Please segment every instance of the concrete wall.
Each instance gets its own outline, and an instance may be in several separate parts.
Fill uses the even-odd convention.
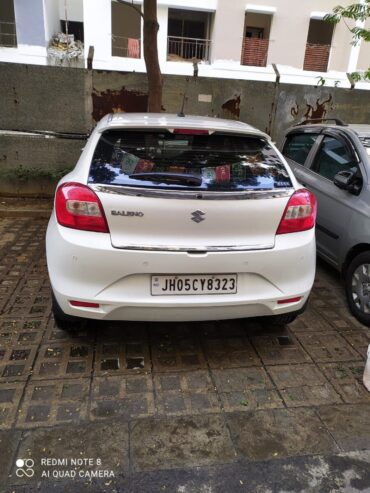
[[[45,182],[38,178],[42,169],[48,174],[73,166],[79,157],[83,141],[12,134],[3,131],[26,131],[44,130],[74,134],[87,133],[104,114],[117,111],[145,111],[147,104],[147,82],[145,74],[19,65],[2,63],[0,67],[0,86],[3,92],[2,107],[0,114],[0,158],[0,195],[9,186],[1,177],[5,174],[9,177],[8,170],[16,170],[21,166],[30,170],[30,177],[34,176],[33,189],[29,182],[27,192],[45,193]],[[370,119],[370,91],[327,87],[319,87],[246,80],[175,76],[164,75],[163,104],[166,113],[179,113],[185,93],[185,113],[235,119],[240,119],[272,135],[273,139],[280,142],[287,128],[303,119],[336,116],[350,123],[368,123]],[[17,189],[19,193],[26,193],[23,189]]]
[[[0,121],[0,129],[13,130],[44,130],[74,133],[86,133],[91,127],[91,110],[89,106],[91,99],[91,80],[86,76],[87,71],[83,70],[54,67],[28,66],[22,64],[0,63],[0,86],[2,90]]]

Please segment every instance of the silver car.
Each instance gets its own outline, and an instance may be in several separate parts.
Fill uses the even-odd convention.
[[[281,151],[288,161],[298,181],[314,193],[318,202],[318,212],[316,229],[317,253],[343,274],[348,302],[351,311],[357,319],[370,327],[370,125],[347,125],[336,119],[334,124],[312,124],[298,125],[288,130]]]

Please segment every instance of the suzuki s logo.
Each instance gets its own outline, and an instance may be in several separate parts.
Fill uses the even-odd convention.
[[[111,215],[116,216],[138,217],[143,217],[144,215],[144,213],[140,211],[123,211],[111,210]]]
[[[197,223],[199,223],[204,220],[205,220],[205,212],[204,212],[200,210],[197,210],[191,213],[191,220]]]

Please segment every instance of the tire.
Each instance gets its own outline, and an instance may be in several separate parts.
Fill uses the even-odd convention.
[[[365,252],[358,254],[351,262],[345,272],[345,286],[347,301],[351,312],[355,317],[359,321],[366,326],[370,326],[370,251],[365,251]]]
[[[82,326],[84,322],[83,318],[73,316],[65,314],[62,310],[55,297],[55,296],[52,290],[52,311],[56,326],[60,329],[66,331],[75,331],[79,330]]]
[[[277,327],[287,325],[291,323],[296,319],[298,315],[294,312],[292,313],[282,314],[269,317],[269,321],[272,326]]]

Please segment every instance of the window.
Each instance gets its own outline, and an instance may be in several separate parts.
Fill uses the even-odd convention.
[[[140,58],[141,42],[141,16],[129,5],[122,4],[112,0],[112,56],[126,57],[131,58]],[[140,9],[140,5],[136,5],[136,9]]]
[[[83,22],[72,21],[68,21],[68,34],[70,35],[74,35],[74,39],[75,41],[79,41],[84,42],[84,31]],[[63,33],[66,33],[66,22],[65,20],[61,20],[61,29]]]
[[[17,47],[17,41],[15,21],[14,6],[13,0],[0,0],[0,46],[9,47]]]
[[[132,130],[132,131],[113,130],[103,133],[93,155],[89,176],[89,183],[94,183],[168,189],[183,189],[217,191],[269,190],[279,188],[291,187],[290,178],[282,162],[266,140],[255,137],[230,134],[194,135],[187,132],[181,133],[173,132]]]
[[[212,15],[207,12],[193,11],[189,10],[173,9],[170,8],[168,12],[168,37],[167,58],[169,61],[200,60],[209,60],[211,23]]]
[[[300,164],[304,165],[308,155],[310,151],[318,136],[318,134],[306,133],[301,134],[292,134],[288,136],[283,152],[284,156]]]
[[[311,19],[310,22],[307,40],[303,70],[326,72],[328,68],[329,57],[333,33],[334,26],[326,21],[315,19]]]
[[[272,15],[251,12],[247,12],[245,16],[244,36],[243,40],[241,58],[241,64],[251,66],[267,66],[267,56],[268,52],[270,31],[272,19]]]
[[[353,154],[343,142],[335,138],[328,136],[326,136],[323,141],[314,163],[313,169],[322,176],[332,181],[337,173],[341,171],[356,171],[358,164]]]
[[[248,27],[247,25],[246,30],[245,37],[249,38],[253,38],[264,39],[264,28],[260,28]]]

